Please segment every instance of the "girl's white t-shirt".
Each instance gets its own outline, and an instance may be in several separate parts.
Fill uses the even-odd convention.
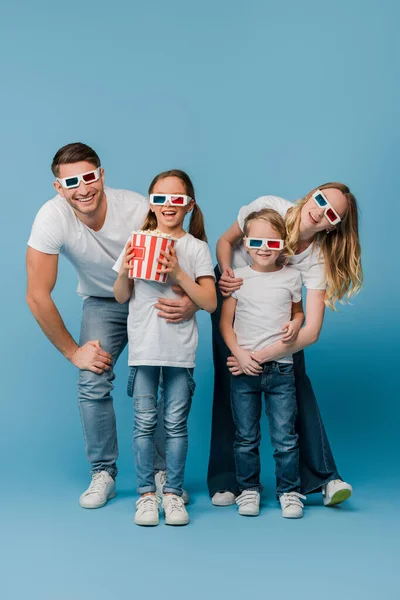
[[[131,191],[106,187],[107,211],[103,227],[98,231],[92,230],[79,220],[72,208],[64,198],[58,195],[44,204],[38,212],[32,227],[28,245],[42,253],[51,254],[63,254],[75,267],[78,277],[77,293],[81,296],[114,297],[113,288],[116,276],[112,268],[131,231],[141,228],[149,209],[149,202],[144,196]]]
[[[173,281],[170,276],[165,284],[157,282],[135,279],[134,287],[129,304],[128,329],[128,364],[132,366],[148,365],[193,368],[195,364],[195,359],[198,342],[198,328],[195,314],[191,319],[178,323],[167,323],[165,319],[158,316],[159,310],[154,307],[159,298],[175,299],[181,297],[172,290]],[[203,276],[209,276],[215,278],[211,254],[207,243],[196,238],[187,232],[183,237],[177,240],[175,247],[179,264],[189,277],[195,280]],[[114,271],[119,272],[125,251],[124,249],[113,267]]]
[[[300,273],[303,285],[308,289],[326,290],[324,260],[319,244],[313,243],[303,252],[290,257],[289,264],[294,266]],[[239,211],[237,221],[241,230],[243,231],[244,221],[249,214],[267,208],[275,210],[285,219],[287,211],[294,206],[291,202],[279,197],[269,195],[260,197],[249,204],[242,207]],[[247,265],[251,265],[251,260],[249,255],[246,251],[242,240],[233,248],[232,261],[232,268],[236,269]]]

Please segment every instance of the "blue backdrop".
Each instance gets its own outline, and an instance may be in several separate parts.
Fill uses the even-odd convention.
[[[249,589],[236,574],[239,565],[252,574],[253,591],[280,591],[286,575],[280,560],[289,546],[293,553],[291,571],[298,583],[285,583],[285,591],[315,598],[325,583],[339,578],[352,593],[362,590],[365,597],[377,598],[378,589],[392,599],[394,542],[390,535],[398,524],[391,495],[397,488],[399,396],[395,378],[400,330],[396,309],[399,290],[396,225],[399,215],[397,192],[399,125],[399,4],[394,1],[339,0],[334,3],[309,0],[231,2],[135,1],[18,2],[3,9],[0,40],[1,56],[1,132],[2,212],[1,261],[2,400],[0,446],[6,510],[2,512],[8,548],[9,598],[26,597],[28,584],[37,598],[90,597],[145,590],[152,572],[145,559],[159,549],[161,558],[172,548],[188,547],[181,584],[185,594],[195,587],[198,594],[227,592],[232,598]],[[212,512],[205,494],[213,379],[209,316],[199,315],[201,337],[196,371],[197,389],[191,416],[187,484],[195,499],[193,524],[183,533],[160,527],[152,533],[132,527],[134,478],[131,451],[131,406],[126,394],[126,353],[119,361],[115,394],[120,450],[119,500],[95,514],[80,510],[76,500],[89,481],[76,400],[76,371],[47,341],[25,305],[25,252],[31,224],[39,207],[53,195],[50,162],[57,148],[72,141],[82,141],[96,148],[105,166],[107,185],[145,192],[154,174],[173,167],[187,170],[194,180],[198,201],[204,213],[212,252],[219,235],[235,220],[239,207],[266,193],[294,200],[321,183],[332,180],[347,182],[359,200],[365,283],[362,293],[350,305],[328,314],[319,343],[307,351],[307,363],[340,471],[359,491],[341,513],[312,507],[301,525],[290,528],[276,514],[269,443],[263,445],[265,482],[269,488],[269,520],[244,521],[230,511]],[[68,263],[62,259],[54,299],[72,334],[78,336],[82,301],[75,295],[76,275]],[[171,574],[171,562],[156,566],[161,577]],[[333,559],[341,561],[335,575],[330,571]],[[335,591],[328,586],[324,597],[335,598]],[[298,561],[305,548],[311,561]],[[375,589],[375,569],[381,574]]]

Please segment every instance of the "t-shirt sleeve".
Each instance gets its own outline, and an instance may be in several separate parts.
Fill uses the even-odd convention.
[[[215,278],[214,270],[211,253],[207,243],[203,242],[198,249],[196,257],[195,268],[195,279],[204,276],[211,276],[214,280]]]
[[[302,272],[302,279],[303,283],[307,289],[322,290],[326,290],[326,273],[324,264],[324,260],[321,252],[317,249],[315,249],[312,254],[310,258],[309,264],[307,269]]]
[[[123,260],[125,253],[125,249],[126,243],[118,258],[112,268],[115,272],[119,273]]]
[[[293,303],[297,303],[301,301],[302,299],[302,279],[300,273],[297,272],[296,275],[294,282],[292,293],[292,301]]]
[[[59,254],[63,246],[65,237],[65,225],[64,218],[61,212],[49,201],[39,210],[32,226],[31,233],[27,244],[34,249],[47,254]]]
[[[263,196],[258,198],[249,204],[241,207],[238,214],[237,221],[241,230],[243,231],[245,219],[253,212],[258,212],[266,208],[270,208],[277,211],[280,215],[284,218],[288,209],[290,208],[291,204],[290,202],[282,198],[269,195],[271,196]]]

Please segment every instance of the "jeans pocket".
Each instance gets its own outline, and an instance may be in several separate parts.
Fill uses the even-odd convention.
[[[133,388],[135,376],[137,371],[135,367],[131,366],[129,368],[128,382],[127,385],[127,393],[129,397],[133,397]]]
[[[186,369],[187,373],[188,384],[192,395],[194,394],[196,386],[195,379],[194,381],[193,375],[194,369],[192,368],[188,368]]]
[[[277,362],[276,365],[276,369],[281,375],[294,377],[294,368],[292,363],[283,363]]]

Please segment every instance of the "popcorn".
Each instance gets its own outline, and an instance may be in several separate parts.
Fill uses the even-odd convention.
[[[132,233],[140,234],[153,235],[153,236],[162,237],[176,241],[176,237],[175,239],[171,234],[165,233],[157,229],[155,230],[151,230],[147,229],[149,230],[138,230]]]
[[[172,235],[164,233],[158,230],[139,230],[132,233],[131,241],[135,255],[130,262],[131,267],[128,274],[129,278],[140,279],[165,283],[168,277],[168,273],[157,273],[156,270],[164,267],[159,261],[161,250],[166,251],[174,246],[177,240]]]

